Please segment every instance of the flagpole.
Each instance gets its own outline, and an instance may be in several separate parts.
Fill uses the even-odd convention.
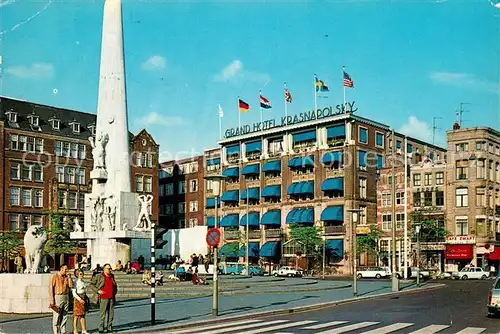
[[[346,108],[346,87],[344,83],[344,78],[345,66],[343,66],[342,80],[343,84],[343,90],[344,102],[343,107],[344,105],[344,112]]]
[[[285,125],[288,125],[287,116],[288,112],[287,107],[288,102],[287,101],[286,95],[287,89],[286,82],[284,82],[284,95],[285,111]]]
[[[260,114],[260,121],[262,125],[263,121],[263,112],[262,107],[260,103],[260,98],[262,95],[261,91],[259,91],[259,98]]]
[[[314,90],[314,113],[316,113],[317,109],[317,90],[316,83],[317,77],[315,73],[314,76],[314,86],[313,84]]]
[[[241,128],[241,113],[239,108],[239,104],[240,98],[238,95],[238,99],[237,103],[238,101],[237,105],[238,104],[237,108],[238,116],[238,134]]]
[[[219,115],[218,114],[219,118],[219,130],[220,140],[222,140],[222,118],[221,111],[222,109],[220,103],[219,106],[219,111],[218,109]]]

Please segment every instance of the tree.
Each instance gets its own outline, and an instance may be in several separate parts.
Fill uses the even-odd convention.
[[[5,233],[4,235],[0,236],[0,259],[3,261],[7,260],[7,261],[15,258],[18,252],[20,246],[23,241],[18,237],[17,232],[10,231]]]
[[[313,257],[317,256],[321,253],[322,249],[322,230],[320,227],[312,226],[303,226],[292,224],[290,227],[290,234],[291,238],[303,244],[306,255],[313,256]]]
[[[70,235],[72,228],[72,224],[68,223],[64,224],[61,216],[57,214],[51,213],[49,216],[50,226],[47,232],[48,239],[44,247],[44,252],[47,254],[55,253],[56,254],[72,254],[73,248],[77,247],[78,243],[70,239]]]
[[[444,214],[437,209],[432,207],[420,210],[416,210],[412,212],[410,216],[411,230],[413,231],[413,235],[415,236],[416,230],[415,231],[416,225],[421,225],[420,229],[419,238],[421,242],[444,242],[449,233],[444,227]]]
[[[378,257],[379,256],[378,241],[382,235],[382,231],[378,227],[376,224],[370,225],[370,229],[369,233],[362,235],[357,235],[357,255],[366,252],[374,255]]]

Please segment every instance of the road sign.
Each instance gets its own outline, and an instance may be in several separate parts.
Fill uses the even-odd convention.
[[[219,230],[220,229],[212,228],[207,231],[206,240],[207,244],[212,247],[216,247],[220,243],[221,235],[221,234]]]

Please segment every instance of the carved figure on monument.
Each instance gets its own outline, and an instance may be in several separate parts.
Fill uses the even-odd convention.
[[[151,229],[152,225],[152,223],[149,216],[148,208],[151,204],[153,199],[153,195],[139,195],[138,198],[141,206],[140,209],[139,215],[136,226],[135,225],[134,230],[142,231],[146,231]]]
[[[93,137],[89,137],[88,139],[91,145],[92,149],[92,153],[94,165],[93,164],[94,169],[106,169],[105,162],[105,154],[106,146],[109,140],[109,137],[107,133],[100,133],[98,137],[96,142]]]
[[[104,224],[104,207],[105,197],[98,196],[97,198],[93,198],[92,197],[91,202],[93,205],[91,213],[91,230],[94,231],[103,231],[105,227]]]
[[[80,224],[79,223],[79,218],[77,217],[75,217],[73,221],[74,223],[74,232],[82,232],[82,228]]]
[[[34,274],[38,272],[40,264],[41,258],[42,253],[44,245],[47,240],[47,234],[43,226],[39,225],[33,225],[28,228],[25,234],[24,239],[24,244],[26,255],[25,254],[26,269],[26,273]]]
[[[116,225],[115,221],[116,217],[116,208],[117,204],[114,198],[114,195],[110,195],[105,201],[104,212],[105,226],[106,226],[108,230],[112,231],[116,230]]]

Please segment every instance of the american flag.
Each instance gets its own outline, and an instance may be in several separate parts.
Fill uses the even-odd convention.
[[[343,84],[346,88],[347,87],[353,88],[354,86],[353,80],[351,78],[349,74],[344,71],[343,72]]]

